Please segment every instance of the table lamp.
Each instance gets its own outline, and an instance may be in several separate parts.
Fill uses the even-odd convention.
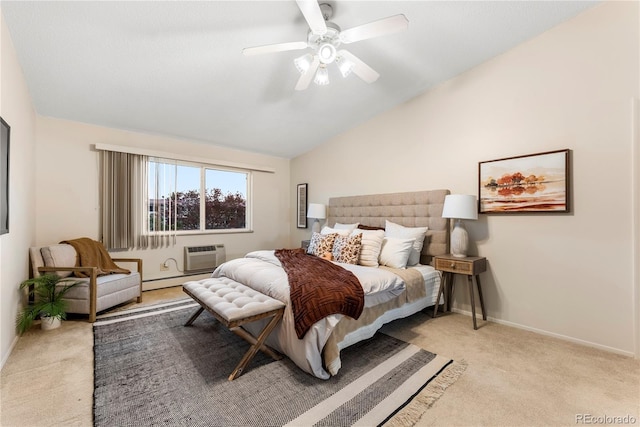
[[[326,219],[326,206],[323,204],[310,203],[308,207],[307,217],[315,220],[314,221],[312,227],[312,233],[316,232],[320,232],[320,224],[319,219]]]
[[[463,258],[467,256],[468,242],[468,234],[463,224],[462,219],[477,220],[477,206],[476,197],[472,195],[446,195],[444,203],[442,217],[447,218],[455,219],[454,227],[451,233],[451,254],[455,257]]]

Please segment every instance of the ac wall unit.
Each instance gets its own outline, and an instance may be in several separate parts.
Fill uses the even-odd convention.
[[[184,273],[209,272],[213,271],[216,267],[225,262],[226,258],[226,252],[223,244],[214,244],[216,245],[196,246],[184,246]]]

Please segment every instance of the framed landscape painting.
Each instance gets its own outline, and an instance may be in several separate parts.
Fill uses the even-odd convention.
[[[511,213],[558,213],[569,212],[569,154],[570,150],[565,149],[556,151],[546,152],[487,161],[479,162],[479,196],[478,213],[502,214]]]
[[[0,235],[5,234],[9,232],[9,155],[10,133],[10,127],[5,120],[0,117]]]

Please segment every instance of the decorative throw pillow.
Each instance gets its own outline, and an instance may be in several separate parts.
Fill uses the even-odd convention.
[[[340,235],[346,236],[350,234],[351,231],[347,229],[341,229],[333,228],[326,226],[322,228],[320,233],[324,235],[332,234],[336,233]]]
[[[75,267],[77,260],[77,254],[75,249],[70,244],[57,244],[43,247],[40,250],[44,263],[45,267]],[[74,272],[68,271],[58,271],[54,273],[63,278],[69,277]]]
[[[306,253],[321,257],[327,252],[331,253],[333,248],[335,239],[339,235],[335,233],[324,235],[314,232],[313,234]]]
[[[360,224],[359,224],[357,228],[359,229],[366,230],[383,230],[384,232],[385,228],[383,227],[375,226],[371,226]]]
[[[380,264],[393,268],[403,269],[406,268],[409,257],[414,245],[415,239],[402,239],[389,237],[385,237],[383,241],[379,260]]]
[[[386,220],[385,231],[385,237],[390,237],[404,239],[414,238],[413,248],[406,265],[412,266],[418,264],[420,261],[420,254],[422,250],[426,233],[428,229],[427,227],[406,227]]]
[[[358,234],[362,235],[362,243],[359,257],[358,264],[371,267],[378,267],[379,263],[378,261],[384,237],[384,230],[369,230],[357,229],[352,232],[351,236]]]
[[[353,236],[344,236],[338,235],[335,239],[332,252],[333,260],[340,263],[357,264],[361,248],[362,238],[361,233]]]

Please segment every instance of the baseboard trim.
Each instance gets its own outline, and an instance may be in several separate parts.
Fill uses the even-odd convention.
[[[143,281],[143,291],[146,291],[160,289],[178,286],[188,281],[193,281],[205,279],[211,277],[211,272],[207,272],[200,274],[192,274],[179,276],[175,276],[164,278],[154,279]]]
[[[491,317],[487,315],[487,320],[496,323],[524,330],[570,342],[605,351],[633,358],[635,357],[635,353],[632,351],[628,351],[607,346],[576,338],[540,329],[531,327],[517,323]],[[461,310],[457,308],[452,308],[452,311],[463,315],[471,317],[471,311]]]
[[[20,337],[16,335],[13,340],[7,352],[0,362],[0,371],[2,370],[5,364],[8,360]]]

